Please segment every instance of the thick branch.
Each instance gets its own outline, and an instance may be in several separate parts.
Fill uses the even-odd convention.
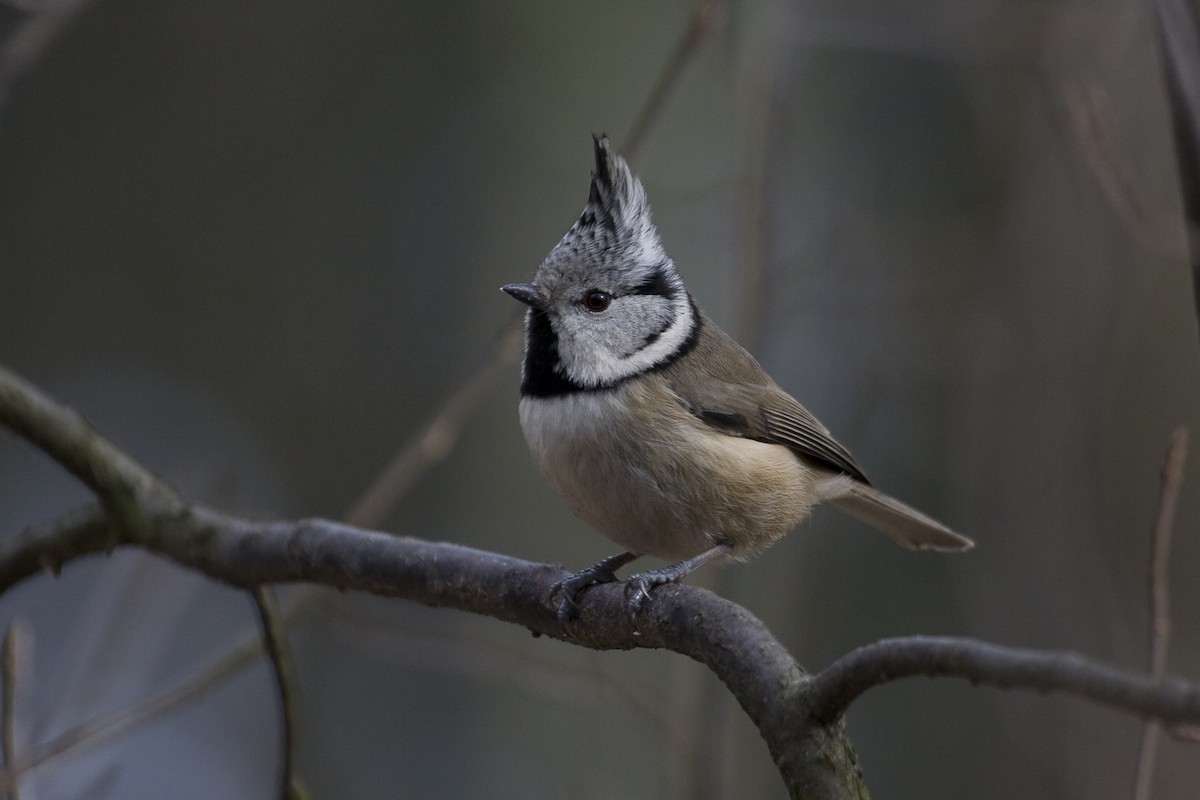
[[[566,575],[562,569],[465,547],[367,531],[329,521],[253,522],[194,507],[181,516],[165,517],[138,543],[143,548],[236,586],[249,588],[265,583],[307,581],[483,614],[594,649],[666,648],[704,662],[724,682],[759,727],[789,787],[820,787],[814,797],[856,797],[860,779],[839,721],[812,725],[805,710],[805,675],[771,633],[746,610],[694,586],[663,587],[655,591],[655,602],[632,623],[627,615],[621,585],[600,586],[586,593],[582,617],[564,628],[548,598],[551,586]],[[59,537],[70,539],[73,556],[109,550],[105,536],[81,536],[79,526],[61,525],[32,530],[0,544],[0,592],[33,573],[27,553],[41,545],[47,552],[63,552]],[[14,558],[23,568],[11,567]]]
[[[1178,679],[1157,680],[1128,673],[1069,652],[1050,652],[1007,647],[964,638],[915,636],[882,640],[855,650],[834,662],[814,678],[811,685],[813,715],[824,720],[837,718],[864,691],[900,678],[916,676],[965,678],[973,683],[1046,692],[1066,692],[1141,716],[1157,718],[1167,722],[1195,722],[1200,719],[1200,688]]]

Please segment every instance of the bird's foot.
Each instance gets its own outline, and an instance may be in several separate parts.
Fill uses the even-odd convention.
[[[678,583],[697,568],[714,559],[725,556],[733,549],[728,542],[722,542],[692,557],[676,563],[632,575],[627,579],[625,593],[626,605],[630,618],[634,619],[646,601],[650,599],[650,590],[657,586]]]
[[[579,617],[580,608],[579,598],[585,589],[593,585],[618,581],[615,571],[636,558],[636,554],[625,552],[604,559],[552,585],[549,596],[552,602],[557,595],[559,599],[557,614],[560,623],[564,624]]]
[[[630,618],[634,619],[640,611],[644,603],[650,599],[650,591],[655,587],[667,584],[679,583],[691,570],[686,568],[684,564],[680,563],[660,568],[649,570],[632,575],[626,580],[625,593],[626,608]]]

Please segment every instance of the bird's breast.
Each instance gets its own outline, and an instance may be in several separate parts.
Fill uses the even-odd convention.
[[[720,542],[731,543],[735,559],[755,553],[785,534],[808,512],[815,473],[785,447],[732,436],[718,431],[692,415],[663,382],[650,376],[605,391],[572,393],[549,398],[523,397],[520,407],[521,423],[535,461],[551,485],[580,517],[626,549],[671,560],[685,559]]]

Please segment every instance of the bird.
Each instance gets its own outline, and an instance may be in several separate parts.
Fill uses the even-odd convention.
[[[815,504],[827,502],[881,531],[905,548],[956,551],[971,549],[973,541],[873,487],[854,458],[807,409],[776,384],[755,359],[701,310],[663,247],[642,184],[606,136],[593,136],[595,164],[586,205],[575,223],[539,265],[531,282],[505,284],[501,290],[525,305],[523,360],[521,364],[519,418],[531,455],[548,483],[580,518],[624,549],[560,581],[553,588],[560,620],[578,617],[582,593],[590,586],[619,580],[615,571],[641,556],[655,556],[669,564],[630,575],[625,582],[629,614],[636,615],[656,587],[680,581],[703,564],[745,560],[769,547],[799,524]]]

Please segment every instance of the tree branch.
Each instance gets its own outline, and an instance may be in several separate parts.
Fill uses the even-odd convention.
[[[30,527],[18,534],[6,537],[0,544],[0,593],[30,576],[45,572],[57,575],[62,565],[81,556],[110,551],[116,542],[111,533],[111,527],[103,509],[96,503],[68,513],[55,521]]]
[[[814,678],[811,685],[813,715],[820,720],[837,718],[856,698],[869,689],[901,678],[923,675],[929,677],[958,677],[979,684],[1044,692],[1065,692],[1140,716],[1156,718],[1169,723],[1193,722],[1200,718],[1200,687],[1175,679],[1154,680],[1101,664],[1071,652],[1051,652],[1001,646],[967,638],[917,636],[887,639],[855,649],[829,666]]]

